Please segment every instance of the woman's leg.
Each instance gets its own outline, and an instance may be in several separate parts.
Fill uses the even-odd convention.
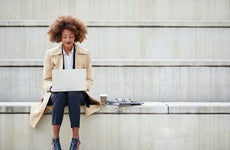
[[[67,97],[67,101],[69,109],[69,114],[71,125],[73,136],[73,138],[78,138],[79,136],[80,117],[80,105],[84,103],[84,96],[82,92],[78,91],[73,91],[75,92],[68,92]]]
[[[53,138],[59,138],[60,127],[62,123],[64,113],[64,109],[67,102],[66,99],[66,93],[62,92],[55,92],[51,94],[51,100],[53,104],[52,113],[52,117],[53,133]]]

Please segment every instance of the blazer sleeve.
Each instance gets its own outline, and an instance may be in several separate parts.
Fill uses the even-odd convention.
[[[49,51],[46,51],[44,60],[43,73],[42,84],[43,82],[43,87],[46,92],[49,92],[52,85],[52,74],[51,61],[51,57],[49,53]]]

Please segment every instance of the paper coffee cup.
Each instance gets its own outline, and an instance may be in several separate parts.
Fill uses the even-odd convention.
[[[103,105],[105,105],[107,102],[107,95],[105,94],[101,94],[100,96],[100,100]]]

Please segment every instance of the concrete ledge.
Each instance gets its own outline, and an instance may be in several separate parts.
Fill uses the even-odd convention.
[[[206,28],[204,27],[227,28],[225,27],[229,28],[230,26],[230,21],[220,20],[208,21],[197,21],[193,20],[187,21],[159,21],[149,21],[129,20],[123,21],[125,20],[111,20],[107,21],[87,20],[86,23],[88,27],[199,27]],[[48,27],[52,22],[53,21],[47,20],[1,20],[0,23],[0,27]]]
[[[16,113],[22,114],[26,114],[30,113],[30,109],[33,104],[36,104],[33,102],[0,102],[0,113],[5,114],[5,113],[8,114],[12,114],[10,113],[15,114],[13,113],[17,114]]]
[[[116,106],[110,105],[102,106],[101,110],[96,114],[146,114],[165,113],[163,114],[168,113],[168,109],[166,104],[159,102],[150,103],[152,102],[146,102],[145,104],[138,106]],[[19,113],[20,114],[29,114],[30,112],[30,107],[34,104],[36,104],[36,102],[0,102],[0,113],[5,114],[15,114]],[[68,113],[68,109],[66,106],[65,111],[65,113]],[[84,110],[82,105],[81,113],[84,113]],[[46,112],[49,113],[51,112]]]
[[[230,60],[202,60],[198,59],[182,60],[174,60],[166,59],[164,60],[140,59],[93,59],[92,62],[93,67],[229,67],[230,65]],[[43,67],[43,60],[41,59],[0,59],[0,67]]]
[[[168,111],[167,107],[164,103],[158,102],[146,102],[142,105],[132,106],[114,106],[110,105],[102,106],[102,109],[97,113],[107,114],[105,113],[116,114],[164,114],[168,113]]]
[[[169,110],[168,114],[176,114],[174,113],[183,114],[230,114],[230,103],[222,102],[224,103],[218,102],[211,103],[203,102],[195,102],[197,103],[191,102],[178,102],[180,103],[175,102],[171,103],[172,102],[169,102],[165,104],[168,106]]]
[[[221,102],[223,103],[215,102],[146,102],[142,105],[132,106],[116,106],[110,105],[102,106],[101,110],[96,114],[230,114],[230,102]],[[36,102],[0,102],[0,113],[5,114],[12,114],[16,113],[23,114],[29,114],[30,112],[30,107],[34,104],[36,104]],[[82,105],[81,113],[85,113]],[[65,112],[68,113],[68,109],[66,107]]]

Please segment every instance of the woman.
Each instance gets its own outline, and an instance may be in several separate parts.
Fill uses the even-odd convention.
[[[87,33],[87,29],[83,22],[78,19],[71,16],[60,16],[50,27],[48,33],[50,37],[51,42],[61,43],[61,45],[50,50],[46,51],[44,62],[43,79],[43,86],[46,92],[46,93],[42,101],[37,105],[31,107],[30,123],[32,127],[35,127],[46,107],[46,111],[48,109],[47,105],[52,104],[52,120],[53,132],[52,145],[54,150],[61,150],[61,146],[59,140],[59,133],[63,118],[64,111],[64,107],[68,104],[69,111],[69,115],[72,131],[72,141],[70,145],[70,150],[75,150],[79,148],[80,141],[79,140],[80,113],[80,105],[85,104],[85,111],[87,116],[99,110],[100,108],[100,102],[92,98],[88,93],[93,82],[91,74],[92,70],[91,65],[91,60],[89,52],[81,48],[76,42],[83,42]],[[82,68],[86,69],[87,91],[80,91],[58,92],[52,92],[52,69],[76,69]]]

